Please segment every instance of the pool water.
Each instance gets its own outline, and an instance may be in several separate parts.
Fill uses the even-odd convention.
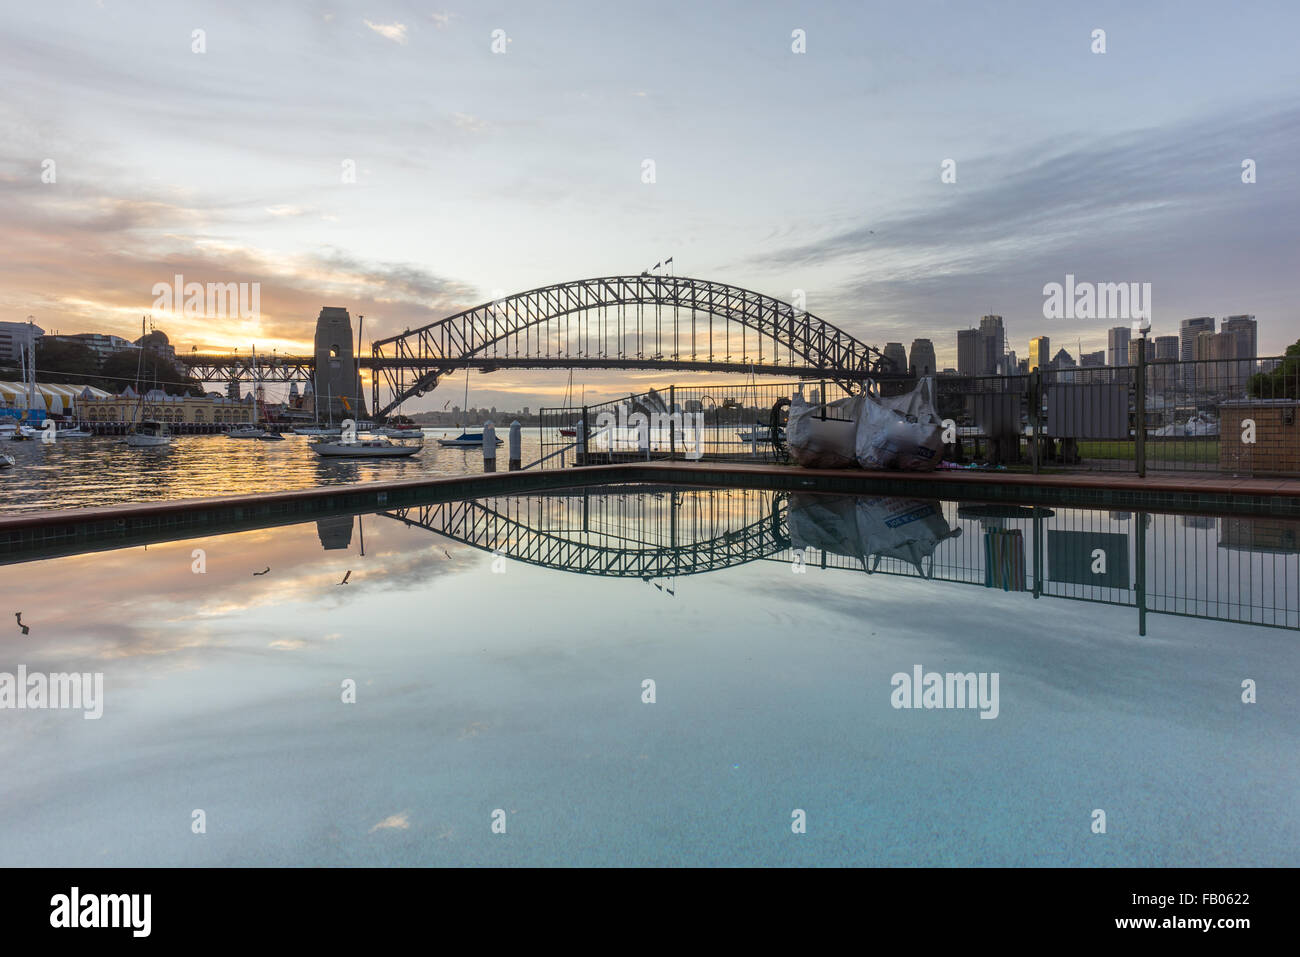
[[[67,710],[0,710],[0,865],[1296,865],[1300,860],[1298,677],[1300,573],[1293,529],[1279,521],[1055,510],[984,510],[969,505],[776,495],[772,492],[619,488],[436,505],[0,567],[0,588],[16,618],[0,632],[0,671],[103,673],[102,718]],[[895,707],[917,666],[924,673],[997,676],[995,707]]]

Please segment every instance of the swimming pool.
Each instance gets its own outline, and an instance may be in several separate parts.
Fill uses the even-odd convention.
[[[805,495],[751,490],[627,486],[449,502],[0,567],[0,589],[20,616],[0,640],[0,674],[102,674],[101,717],[86,719],[89,707],[1,709],[0,865],[1296,865],[1300,561],[1295,522]]]

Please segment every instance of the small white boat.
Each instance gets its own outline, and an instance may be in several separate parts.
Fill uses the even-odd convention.
[[[262,441],[284,441],[284,436],[279,433],[272,431],[264,431],[263,434],[256,437]]]
[[[72,428],[61,430],[56,433],[57,439],[71,438],[92,437],[93,433],[79,426]]]
[[[11,456],[5,453],[0,453],[0,470],[15,467],[15,459]]]
[[[255,426],[247,425],[241,425],[230,429],[227,433],[227,437],[233,439],[258,439],[263,438],[266,434],[265,430]]]
[[[323,457],[376,458],[391,458],[412,456],[419,453],[423,447],[422,442],[410,444],[394,443],[386,437],[345,440],[320,439],[311,443],[310,448],[318,455]]]
[[[466,431],[454,439],[440,438],[436,439],[440,445],[448,447],[482,447],[484,440],[483,432],[473,433]],[[498,437],[496,440],[496,445],[501,445],[505,442]]]
[[[131,447],[154,447],[170,445],[172,438],[169,426],[161,422],[145,420],[139,423],[126,437],[126,444]]]
[[[28,441],[32,440],[39,434],[37,430],[25,425],[20,424],[15,427],[10,429],[6,429],[2,434],[13,441]]]
[[[292,429],[294,434],[309,436],[341,436],[342,432],[341,427],[311,426],[299,426]]]
[[[748,429],[737,430],[736,434],[742,442],[770,442],[772,437],[771,427],[756,424],[752,428]],[[778,438],[784,438],[784,429],[778,429]]]

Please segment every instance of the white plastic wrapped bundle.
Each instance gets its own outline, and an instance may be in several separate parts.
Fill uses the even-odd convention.
[[[886,399],[866,395],[855,443],[855,459],[862,468],[926,471],[935,469],[941,460],[944,443],[942,439],[943,427],[933,404],[933,380],[925,377],[907,394]]]
[[[790,405],[786,430],[788,447],[792,458],[805,467],[834,469],[854,467],[857,463],[856,446],[858,425],[865,397],[861,395],[850,396],[828,404],[806,403],[800,393],[793,398]]]

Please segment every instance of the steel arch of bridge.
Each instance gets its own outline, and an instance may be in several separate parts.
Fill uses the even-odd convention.
[[[500,552],[509,559],[552,569],[606,577],[650,579],[700,574],[768,558],[783,552],[790,544],[787,534],[787,500],[784,493],[768,493],[761,518],[742,527],[715,530],[715,534],[695,541],[667,544],[615,541],[613,536],[578,535],[573,529],[557,530],[538,528],[510,514],[505,504],[522,496],[509,496],[499,499],[456,501],[398,508],[377,513],[409,526],[419,527],[483,551]],[[680,495],[708,496],[717,490],[700,489],[676,492]],[[626,490],[609,489],[608,495]]]
[[[490,301],[425,326],[372,343],[372,411],[382,417],[407,398],[432,390],[443,375],[472,365],[486,371],[501,367],[566,368],[667,368],[684,370],[758,372],[830,379],[847,387],[873,373],[896,371],[880,351],[819,318],[771,296],[723,283],[686,277],[633,275],[584,279],[545,286]],[[733,324],[741,327],[741,357],[719,356],[713,348],[714,319],[721,319],[730,347]],[[626,307],[636,307],[636,353],[629,352],[631,321]],[[699,337],[699,315],[709,316],[706,351]],[[646,306],[655,308],[653,345],[643,311]],[[758,355],[751,357],[745,331],[753,330]],[[385,405],[380,402],[380,385],[388,387],[393,399]],[[547,330],[546,324],[565,319],[564,328]],[[610,352],[610,332],[616,332],[618,349]],[[668,329],[664,329],[664,309],[670,309]],[[770,356],[762,352],[765,338],[771,345]],[[407,371],[415,372],[414,382],[406,382]],[[577,316],[576,330],[568,319]],[[783,349],[788,361],[779,361]]]

